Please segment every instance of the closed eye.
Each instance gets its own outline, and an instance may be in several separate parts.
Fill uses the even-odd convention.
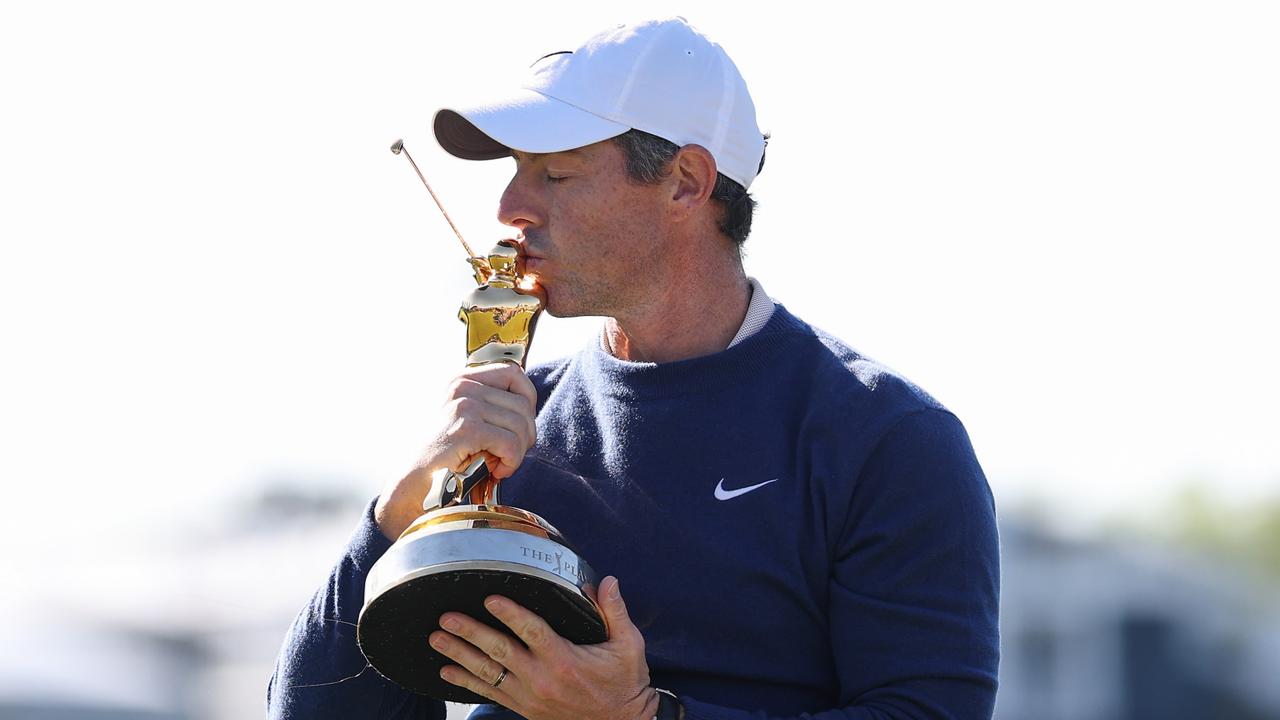
[[[557,176],[547,175],[546,180],[551,183],[559,183],[563,182],[569,178],[566,176]]]

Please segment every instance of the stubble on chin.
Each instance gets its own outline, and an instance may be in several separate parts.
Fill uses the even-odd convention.
[[[548,314],[554,317],[565,318],[608,315],[612,305],[599,294],[605,290],[589,280],[576,279],[560,279],[553,288],[544,288],[546,295],[544,306]]]

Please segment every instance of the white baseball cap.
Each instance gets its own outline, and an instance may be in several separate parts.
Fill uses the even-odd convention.
[[[440,109],[433,122],[436,139],[447,152],[464,159],[483,160],[509,156],[511,149],[532,153],[549,153],[578,148],[638,129],[680,145],[697,144],[707,149],[716,161],[718,171],[748,188],[760,169],[766,140],[757,126],[755,108],[743,77],[724,50],[680,17],[618,25],[592,37],[575,50],[554,52],[535,61],[521,87],[498,99],[465,107]]]

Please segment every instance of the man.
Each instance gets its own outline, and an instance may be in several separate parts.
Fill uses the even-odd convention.
[[[745,83],[724,51],[679,18],[613,27],[571,52],[551,53],[534,64],[527,87],[493,105],[438,112],[435,133],[446,150],[465,159],[515,158],[515,174],[500,200],[499,219],[520,231],[517,241],[553,315],[605,315],[603,338],[574,356],[524,373],[510,365],[470,368],[452,385],[439,428],[418,468],[379,495],[330,578],[290,630],[268,693],[271,717],[443,718],[443,704],[410,694],[365,668],[353,636],[368,568],[420,511],[430,474],[487,450],[507,502],[550,518],[604,579],[599,591],[610,639],[601,645],[573,646],[507,598],[493,597],[487,606],[522,643],[457,613],[446,613],[428,641],[455,662],[442,675],[527,718],[990,718],[996,688],[998,575],[997,540],[991,494],[960,422],[920,389],[790,314],[744,274],[739,253],[755,205],[746,190],[763,165],[764,142]],[[496,704],[479,708],[479,717],[511,717]]]

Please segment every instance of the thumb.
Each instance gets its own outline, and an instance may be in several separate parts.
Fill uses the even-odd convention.
[[[617,640],[637,630],[630,619],[624,602],[620,593],[620,587],[618,579],[613,576],[608,576],[602,581],[600,590],[601,608],[607,627],[610,640]]]

